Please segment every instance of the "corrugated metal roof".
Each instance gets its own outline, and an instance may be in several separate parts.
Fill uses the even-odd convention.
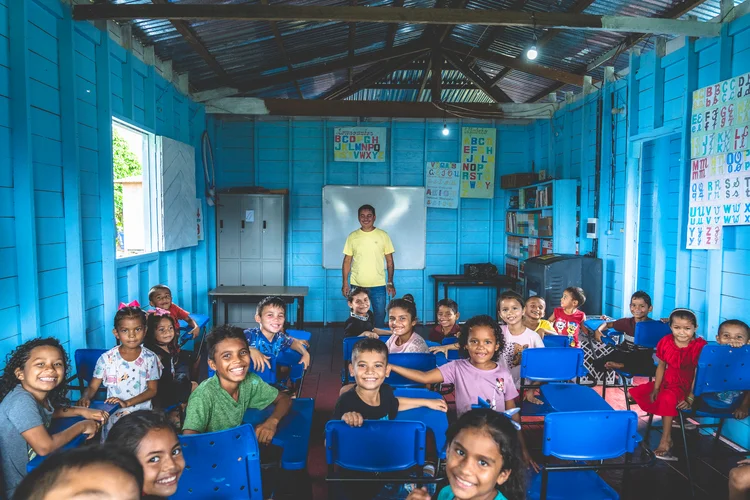
[[[163,20],[134,20],[133,32],[147,45],[154,45],[157,57],[172,61],[176,72],[187,72],[192,87],[199,91],[230,85],[241,88],[258,77],[289,72],[269,22],[215,20],[188,22],[191,28],[230,78],[230,82],[221,81],[215,72],[177,31],[171,22]],[[293,67],[299,69],[347,58],[349,51],[350,24],[336,22],[318,23],[287,21],[276,23],[285,50]],[[564,30],[541,47],[537,62],[541,65],[571,73],[584,74],[587,65],[623,41],[626,34],[599,31]],[[486,49],[511,58],[521,58],[536,35],[541,40],[547,30],[522,27],[497,28],[472,25],[458,25],[453,28],[450,37],[453,42]],[[431,100],[429,86],[420,96],[416,96],[425,63],[423,59],[413,62],[406,70],[394,72],[373,85],[354,94],[350,99],[398,101]],[[658,17],[684,0],[595,0],[584,12],[588,14]],[[560,85],[554,81],[512,70],[496,85],[517,102],[524,102]],[[447,102],[491,102],[490,96],[475,88],[446,62],[442,74],[443,91],[441,98]],[[385,50],[390,25],[379,23],[355,23],[354,51],[356,55]],[[305,98],[316,98],[347,81],[349,72],[344,69],[297,81]],[[391,6],[394,0],[270,0],[269,4],[344,6],[352,5]],[[428,35],[433,29],[422,25],[398,24],[393,39],[393,47],[400,47]],[[533,12],[567,12],[577,0],[528,0],[522,10]],[[294,81],[246,94],[262,97],[298,98]],[[720,14],[720,0],[708,0],[689,13],[702,21],[709,21]],[[468,0],[466,9],[502,10],[510,8],[516,0]],[[478,66],[492,78],[504,68],[492,62],[477,60]],[[405,0],[405,7],[433,8],[437,0]],[[628,54],[622,54],[606,63],[621,71],[628,65]],[[259,0],[224,0],[215,2],[196,0],[201,3],[237,3],[260,4]],[[109,0],[117,4],[151,3],[151,0]],[[595,79],[602,79],[602,67],[587,73]],[[652,47],[652,39],[639,44],[645,48]],[[579,90],[572,86],[562,86],[560,90]],[[366,64],[354,70],[355,74],[367,68]]]

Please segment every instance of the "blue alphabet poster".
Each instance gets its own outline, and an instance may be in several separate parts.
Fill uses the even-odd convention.
[[[461,145],[461,187],[460,194],[461,198],[481,198],[492,199],[494,195],[494,178],[496,147],[496,129],[492,128],[472,127],[463,127]]]

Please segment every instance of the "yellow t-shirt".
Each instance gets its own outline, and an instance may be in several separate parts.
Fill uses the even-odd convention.
[[[545,319],[540,319],[537,327],[536,329],[537,333],[540,329],[549,332],[554,332],[554,329],[549,321]]]
[[[350,281],[352,285],[366,287],[384,286],[386,282],[384,263],[384,256],[395,252],[390,236],[384,231],[376,228],[369,232],[365,232],[360,229],[352,232],[347,238],[343,252],[346,256],[353,256]]]

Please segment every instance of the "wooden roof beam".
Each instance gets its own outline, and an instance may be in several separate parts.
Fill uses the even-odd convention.
[[[219,78],[222,83],[226,85],[232,85],[232,79],[229,74],[225,71],[203,43],[195,32],[190,26],[188,22],[179,20],[169,20],[175,29],[193,49],[206,63],[214,72]],[[152,0],[155,5],[166,5],[169,0]]]
[[[348,82],[331,90],[319,98],[322,100],[342,100],[347,98],[364,88],[366,88],[370,85],[376,83],[390,74],[413,61],[415,57],[419,57],[419,54],[415,55],[409,55],[396,59],[390,59],[379,63],[372,66],[355,77],[353,82],[350,85]]]
[[[293,66],[285,48],[283,42],[282,37],[278,29],[277,24],[274,20],[269,23],[276,42],[279,50],[290,72],[294,70]],[[293,82],[296,90],[300,98],[304,100],[304,96],[300,87],[299,82],[295,79]],[[268,0],[260,0],[262,5],[268,5]]]
[[[388,29],[386,40],[386,49],[389,50],[392,48],[395,40],[395,35],[399,24],[389,24]],[[399,8],[404,6],[404,0],[393,0],[392,8]]]
[[[419,102],[422,95],[426,87],[432,68],[432,57],[428,56],[425,63],[423,71],[422,79],[415,97],[415,101]]]
[[[444,56],[439,47],[434,47],[431,53],[432,65],[431,94],[431,102],[442,102],[442,65]]]
[[[470,56],[481,60],[485,60],[508,68],[515,69],[530,74],[557,81],[582,87],[583,85],[583,76],[547,67],[537,64],[533,64],[518,58],[514,58],[488,51],[472,47],[468,45],[449,42],[445,44],[444,49],[458,53],[464,56]]]
[[[501,103],[513,102],[509,96],[498,87],[492,87],[489,83],[489,78],[480,68],[473,68],[464,60],[445,53],[445,59],[454,67],[459,71],[478,88],[495,101]]]
[[[552,12],[531,12],[461,9],[450,8],[444,9],[393,7],[310,6],[231,4],[193,4],[173,3],[166,5],[140,4],[118,4],[99,3],[87,5],[74,5],[73,14],[75,20],[117,19],[121,20],[148,19],[213,20],[217,19],[234,20],[279,21],[401,23],[450,25],[465,24],[496,26],[519,26],[612,31],[630,33],[668,34],[698,37],[714,37],[720,34],[721,24],[684,20],[622,16],[606,16]]]

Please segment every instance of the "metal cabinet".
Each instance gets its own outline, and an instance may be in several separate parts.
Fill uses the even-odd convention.
[[[217,280],[219,286],[284,286],[286,218],[286,196],[265,194],[223,194],[219,197],[217,211]],[[245,327],[254,324],[255,304],[229,304],[229,323]]]

